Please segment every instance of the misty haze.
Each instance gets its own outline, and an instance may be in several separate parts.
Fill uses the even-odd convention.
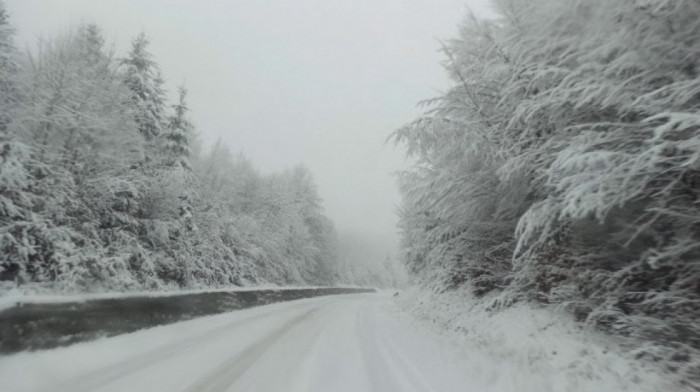
[[[700,2],[693,0],[0,0],[0,392],[160,391],[359,392],[641,392],[700,391]]]

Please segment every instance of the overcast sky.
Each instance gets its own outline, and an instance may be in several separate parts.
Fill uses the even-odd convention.
[[[488,13],[488,0],[99,0],[6,0],[21,48],[33,45],[39,37],[54,35],[82,21],[99,23],[119,54],[126,52],[131,38],[143,29],[151,39],[151,50],[164,73],[169,91],[184,81],[189,89],[193,121],[207,144],[221,138],[235,151],[243,151],[263,172],[278,171],[303,162],[313,173],[328,215],[335,221],[338,231],[364,240],[367,248],[358,254],[375,254],[378,259],[395,252],[397,241],[395,211],[400,202],[392,173],[400,169],[403,163],[402,153],[383,143],[389,133],[418,116],[417,102],[434,96],[448,85],[440,61],[437,38],[448,39],[456,36],[457,24],[465,14],[467,5],[477,13]]]

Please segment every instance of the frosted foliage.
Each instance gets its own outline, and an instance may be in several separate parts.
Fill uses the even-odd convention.
[[[469,17],[461,26],[459,39],[444,43],[445,66],[455,85],[442,96],[426,102],[426,116],[394,133],[394,140],[405,146],[413,165],[399,177],[404,200],[401,215],[404,259],[413,275],[440,290],[468,283],[477,294],[497,290],[497,306],[525,299],[560,305],[591,325],[649,343],[640,349],[640,356],[663,360],[683,378],[700,378],[700,347],[697,326],[700,321],[700,294],[697,289],[700,278],[700,211],[698,207],[700,172],[700,81],[698,77],[700,56],[700,5],[696,1],[504,0],[496,2],[502,18],[488,22]]]
[[[121,60],[108,50],[99,26],[84,24],[52,39],[43,40],[25,55],[11,50],[12,28],[0,1],[0,47],[9,49],[0,53],[1,114],[7,116],[0,134],[0,293],[10,290],[25,292],[94,292],[237,286],[260,283],[329,285],[350,280],[346,267],[337,263],[337,242],[332,222],[325,215],[311,175],[303,166],[277,174],[260,174],[243,155],[233,155],[219,142],[209,151],[195,150],[196,130],[190,121],[185,88],[180,88],[177,102],[170,106],[165,100],[160,72],[149,51],[145,33],[135,38],[129,54]]]
[[[16,87],[13,82],[17,68],[16,50],[13,41],[14,31],[9,22],[9,16],[4,3],[0,1],[0,131],[5,131],[7,124],[10,120],[9,115],[14,106],[11,96],[16,93]]]
[[[163,80],[158,65],[153,61],[152,56],[148,49],[149,41],[146,34],[142,32],[132,42],[132,49],[126,58],[122,60],[122,68],[124,68],[124,83],[131,92],[134,109],[134,118],[142,135],[148,140],[155,138],[161,133],[164,119],[164,92],[162,88]]]
[[[193,137],[193,126],[187,117],[189,109],[186,102],[187,90],[181,86],[178,91],[178,103],[172,106],[174,113],[169,117],[167,128],[163,135],[165,152],[166,152],[168,165],[185,169],[190,169],[191,167],[189,160],[191,153],[190,148],[190,144]]]

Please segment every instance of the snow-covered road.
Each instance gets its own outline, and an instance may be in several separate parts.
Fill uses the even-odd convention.
[[[419,333],[386,310],[389,297],[385,294],[356,294],[323,297],[276,304],[207,317],[63,348],[34,353],[22,353],[0,358],[0,376],[3,391],[50,391],[54,392],[107,391],[189,391],[353,391],[406,391],[463,391],[467,382],[443,347],[424,334]]]

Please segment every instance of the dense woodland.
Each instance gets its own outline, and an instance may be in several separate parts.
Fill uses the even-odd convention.
[[[640,356],[668,362],[678,373],[700,378],[700,31],[700,2],[693,0],[496,0],[500,18],[486,21],[470,17],[461,25],[458,38],[444,43],[444,65],[454,85],[447,92],[426,102],[427,114],[394,133],[393,139],[406,148],[412,165],[399,176],[404,202],[400,214],[403,258],[412,275],[439,292],[465,285],[495,309],[520,301],[534,301],[569,310],[578,320],[632,339]]]
[[[323,213],[321,202],[309,171],[300,166],[278,174],[260,174],[243,155],[231,153],[221,142],[204,152],[189,117],[186,88],[179,87],[176,102],[168,102],[164,78],[149,50],[149,40],[144,33],[134,38],[127,54],[117,55],[107,45],[98,26],[85,24],[57,37],[40,40],[36,48],[26,53],[17,50],[13,40],[13,29],[4,4],[0,3],[0,222],[0,291],[16,289],[25,292],[74,292],[152,290],[258,284],[303,284],[364,283],[385,266],[377,262],[377,271],[369,271],[365,263],[358,270],[351,260],[339,260],[334,225]]]

